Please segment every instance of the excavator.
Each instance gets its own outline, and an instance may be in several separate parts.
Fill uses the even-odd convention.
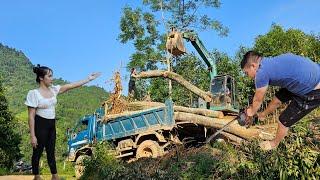
[[[183,40],[184,39],[191,43],[196,50],[204,61],[208,67],[210,78],[210,89],[211,101],[207,103],[206,108],[212,110],[219,111],[224,113],[231,113],[237,116],[219,130],[208,138],[207,138],[206,142],[210,142],[211,140],[225,129],[229,127],[233,122],[237,120],[239,125],[248,127],[254,124],[258,120],[257,117],[248,117],[246,114],[246,110],[242,108],[240,111],[239,104],[237,100],[237,91],[235,79],[229,75],[217,75],[217,69],[215,60],[205,47],[202,42],[194,31],[190,31],[179,32],[172,28],[171,31],[167,37],[166,48],[168,52],[175,56],[180,56],[186,53],[186,49],[184,45]]]
[[[205,47],[199,38],[196,32],[190,31],[179,32],[172,28],[171,32],[167,35],[166,50],[174,56],[180,56],[186,53],[186,49],[184,45],[184,40],[191,42],[191,43],[207,65],[210,77],[210,85],[209,92],[206,92],[193,85],[187,81],[181,76],[173,72],[160,70],[152,70],[144,72],[140,72],[132,77],[137,78],[149,78],[162,77],[174,80],[201,98],[205,108],[204,110],[201,105],[198,108],[174,107],[174,117],[177,123],[181,127],[179,134],[183,134],[184,137],[191,137],[199,135],[199,138],[195,137],[200,143],[204,137],[207,144],[209,142],[220,133],[232,141],[240,142],[241,141],[238,137],[246,139],[250,139],[255,137],[259,137],[263,139],[272,139],[273,126],[269,130],[269,127],[250,127],[257,121],[257,117],[248,117],[245,109],[239,107],[239,103],[237,99],[237,91],[235,79],[229,75],[218,75],[216,63],[214,58]],[[215,112],[215,115],[207,115]],[[236,121],[239,123],[234,123]]]
[[[183,40],[184,39],[191,43],[196,50],[207,65],[210,77],[210,93],[212,98],[212,102],[207,102],[206,106],[208,110],[209,109],[218,111],[227,112],[239,113],[239,104],[237,100],[237,90],[235,80],[232,76],[228,75],[217,75],[217,69],[215,60],[205,47],[196,32],[189,30],[190,31],[179,32],[174,29],[176,28],[171,28],[171,32],[167,35],[166,50],[174,56],[180,56],[186,53],[186,49],[184,45]]]

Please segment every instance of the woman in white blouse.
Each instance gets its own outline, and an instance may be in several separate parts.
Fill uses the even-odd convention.
[[[35,175],[34,179],[36,180],[41,179],[39,173],[39,161],[44,148],[46,149],[47,156],[48,162],[52,175],[52,179],[55,180],[59,179],[57,172],[55,157],[55,142],[56,138],[55,117],[55,108],[57,101],[57,95],[65,92],[71,89],[79,87],[97,78],[101,73],[93,73],[83,80],[76,82],[64,85],[58,85],[54,86],[52,85],[53,77],[53,72],[50,68],[38,65],[33,68],[33,72],[37,75],[36,80],[39,85],[39,89],[30,90],[28,93],[25,104],[28,106],[28,113],[31,144],[33,148],[32,161],[32,170],[34,175]]]

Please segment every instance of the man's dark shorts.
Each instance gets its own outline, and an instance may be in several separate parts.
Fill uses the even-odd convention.
[[[284,126],[289,127],[296,123],[298,121],[313,110],[320,106],[320,89],[312,91],[303,96],[300,96],[296,95],[284,88],[282,88],[274,95],[283,103],[288,103],[289,101],[289,104],[285,110],[283,111],[279,117],[279,120]]]

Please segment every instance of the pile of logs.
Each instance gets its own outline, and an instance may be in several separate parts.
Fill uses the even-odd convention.
[[[237,116],[224,116],[223,112],[204,109],[195,108],[191,108],[180,106],[174,106],[174,118],[177,124],[184,124],[188,123],[202,126],[208,128],[220,129],[221,128]],[[261,126],[257,127],[255,126],[248,128],[241,126],[235,120],[231,125],[226,128],[221,134],[225,136],[231,140],[239,143],[244,140],[248,140],[256,138],[263,139],[272,139],[273,137],[272,132],[270,132],[270,129],[267,129]],[[132,102],[128,104],[129,111],[124,112],[119,114],[106,115],[104,120],[107,121],[120,117],[127,116],[152,108],[162,107],[166,106],[162,103],[158,102],[153,102],[135,101],[137,102]],[[271,131],[275,131],[272,128]]]
[[[236,118],[236,115],[232,115],[224,116],[223,112],[205,109],[195,108],[191,108],[180,106],[174,106],[174,118],[177,124],[178,125],[189,124],[193,124],[207,128],[220,129],[235,118]],[[270,126],[253,126],[249,128],[244,127],[239,125],[236,120],[221,133],[221,134],[231,140],[240,143],[245,140],[248,140],[257,138],[261,139],[266,140],[272,139],[275,131],[275,127]],[[206,101],[206,102],[210,102],[213,100],[210,92],[206,92],[193,85],[187,81],[181,76],[173,72],[158,70],[152,70],[154,71],[141,72],[138,74],[131,75],[135,78],[153,78],[160,77],[167,78],[173,80],[177,82]],[[162,103],[157,102],[153,102],[136,101],[127,104],[126,111],[120,113],[114,114],[112,113],[108,114],[104,117],[104,121],[109,121],[114,119],[118,117],[129,116],[133,114],[138,113],[146,109],[161,107],[166,106]]]

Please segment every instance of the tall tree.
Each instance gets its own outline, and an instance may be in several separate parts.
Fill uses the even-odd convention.
[[[182,31],[188,29],[199,31],[208,30],[216,30],[220,36],[226,36],[228,33],[228,29],[221,24],[218,20],[214,19],[207,14],[204,14],[198,10],[202,8],[206,8],[208,12],[213,9],[219,8],[221,4],[219,0],[201,0],[197,1],[173,0],[164,0],[160,1],[152,0],[143,0],[142,2],[143,8],[134,8],[127,6],[123,9],[123,14],[120,21],[120,26],[121,32],[119,35],[119,40],[123,43],[127,43],[132,41],[136,50],[131,56],[128,64],[128,68],[134,67],[141,71],[151,70],[163,68],[166,58],[165,42],[167,35],[165,31],[169,31],[170,27],[175,27]],[[195,63],[195,61],[200,61],[193,54],[185,56],[186,57],[176,58],[171,64],[174,71],[183,73],[182,76],[190,76],[186,72],[182,70],[187,63],[191,68]],[[149,90],[155,101],[156,100],[160,100],[158,95],[164,95],[168,94],[165,88],[165,81],[157,79],[158,80],[150,80],[148,84],[150,83]],[[177,99],[185,94],[181,86],[174,86],[173,93],[173,99]],[[195,73],[199,75],[192,77],[198,79],[200,74],[204,78],[209,75],[201,72],[207,68],[201,66],[200,71]],[[202,64],[202,61],[196,63],[197,64]],[[196,81],[197,80],[188,78],[192,81]],[[183,61],[184,66],[180,66]],[[206,85],[209,86],[209,80]],[[201,85],[196,82],[196,85]],[[161,29],[162,32],[157,31]],[[160,89],[155,87],[161,87]]]
[[[243,73],[241,73],[240,62],[245,52],[252,49],[261,53],[265,56],[276,56],[281,54],[290,52],[293,53],[310,58],[312,60],[319,63],[320,59],[320,36],[315,34],[308,34],[298,29],[285,29],[279,25],[273,24],[268,32],[265,34],[257,36],[254,43],[252,48],[248,48],[240,47],[234,59],[230,57],[225,54],[218,51],[214,52],[213,53],[217,62],[218,73],[226,73],[235,77],[238,86],[239,94],[238,92],[239,101],[242,106],[245,106],[248,102],[249,97],[253,95],[254,86],[254,82],[245,77]],[[266,102],[271,100],[274,94],[274,88],[270,88],[265,98]]]
[[[5,96],[4,95],[1,80],[0,83],[0,134],[0,168],[4,168],[8,169],[12,168],[13,162],[19,158],[20,158],[20,151],[18,146],[20,142],[20,138],[17,133],[14,132],[14,123],[13,121],[14,119],[8,109],[8,104]]]
[[[267,34],[258,36],[256,39],[253,49],[261,53],[265,56],[275,56],[284,53],[290,52],[299,55],[307,57],[313,60],[313,61],[320,62],[320,36],[313,34],[308,34],[298,29],[291,29],[285,30],[279,25],[273,24],[270,30]]]

